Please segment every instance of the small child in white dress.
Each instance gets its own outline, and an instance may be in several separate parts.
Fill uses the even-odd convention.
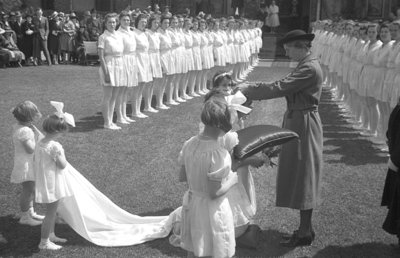
[[[11,183],[22,184],[22,192],[20,198],[20,203],[21,215],[19,223],[25,225],[36,226],[41,224],[44,217],[36,214],[33,207],[33,203],[35,188],[33,165],[33,155],[36,143],[42,135],[38,129],[32,124],[41,118],[41,114],[36,105],[30,101],[25,101],[18,104],[12,111],[12,113],[18,122],[13,125],[13,133],[12,137],[14,146],[14,164],[11,176]]]
[[[57,113],[46,118],[43,123],[43,129],[45,133],[45,137],[37,144],[35,151],[34,167],[36,186],[35,192],[36,196],[36,202],[46,204],[46,212],[41,231],[41,240],[38,249],[57,250],[62,247],[53,242],[65,243],[68,240],[57,237],[54,233],[54,229],[57,209],[59,202],[62,198],[72,195],[72,191],[66,181],[63,171],[68,164],[61,144],[54,140],[68,130],[68,124],[75,126],[72,115],[62,112],[63,103],[57,102],[52,102],[50,103],[57,108]]]
[[[185,142],[180,154],[179,161],[182,166],[180,174],[180,181],[187,181],[190,189],[184,194],[182,209],[182,214],[181,247],[188,251],[188,257],[201,257],[205,256],[220,257],[232,257],[235,252],[235,234],[233,213],[228,199],[226,195],[230,188],[237,183],[237,176],[235,172],[231,175],[231,157],[228,151],[222,147],[218,142],[219,137],[231,130],[230,115],[227,103],[222,99],[213,98],[205,103],[201,115],[201,119],[205,126],[203,132]]]

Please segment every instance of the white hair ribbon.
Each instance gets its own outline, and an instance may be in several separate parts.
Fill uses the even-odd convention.
[[[250,113],[252,109],[241,105],[247,101],[247,99],[243,94],[241,91],[237,91],[234,95],[230,95],[225,97],[226,100],[229,106],[230,107],[245,114],[246,114]]]
[[[228,75],[231,76],[232,75],[232,71],[228,71],[230,72],[225,72],[218,75],[214,78],[214,83],[218,78],[223,77]]]
[[[73,115],[65,112],[63,112],[64,104],[65,103],[54,101],[50,101],[50,103],[56,110],[56,112],[54,114],[60,118],[63,118],[66,122],[67,123],[73,127],[75,127],[75,121]]]

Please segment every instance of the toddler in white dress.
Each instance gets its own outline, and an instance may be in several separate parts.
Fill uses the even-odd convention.
[[[75,127],[74,118],[70,114],[62,112],[63,104],[59,102],[51,102],[51,104],[57,108],[57,113],[46,118],[43,123],[43,129],[45,133],[45,137],[37,144],[35,151],[34,167],[36,184],[35,195],[36,202],[46,204],[46,212],[41,231],[41,240],[39,245],[39,249],[57,250],[62,247],[53,242],[65,243],[68,240],[57,237],[54,233],[54,228],[57,208],[60,200],[65,197],[72,195],[72,191],[66,181],[64,171],[68,164],[61,144],[55,140],[62,134],[68,130],[68,124]]]
[[[22,184],[22,192],[20,198],[20,203],[21,215],[19,223],[25,225],[36,226],[41,224],[44,217],[36,214],[33,208],[33,202],[35,189],[33,165],[33,155],[36,143],[42,135],[38,129],[32,124],[41,118],[41,114],[36,105],[30,101],[25,101],[18,104],[12,111],[13,114],[17,121],[17,123],[13,125],[13,133],[12,137],[14,146],[14,164],[11,176],[11,183]]]
[[[226,149],[222,148],[218,142],[218,138],[223,135],[231,129],[229,108],[223,99],[212,98],[205,103],[201,115],[201,119],[205,126],[202,133],[189,139],[184,145],[180,154],[179,162],[182,165],[180,175],[180,181],[187,181],[190,189],[185,193],[183,201],[182,214],[181,247],[188,251],[188,257],[192,256],[201,257],[205,256],[220,257],[232,257],[235,252],[235,243],[234,220],[232,210],[228,199],[226,195],[230,188],[237,183],[237,177],[235,173],[231,176],[231,158],[229,153]]]

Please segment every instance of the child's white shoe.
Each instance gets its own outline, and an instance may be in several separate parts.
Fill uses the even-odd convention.
[[[57,237],[53,232],[51,235],[50,233],[49,239],[51,242],[60,243],[66,243],[67,241],[67,239]]]
[[[45,216],[37,214],[34,210],[32,206],[28,211],[31,217],[36,220],[43,221],[45,217]]]
[[[21,217],[19,221],[20,224],[32,226],[37,226],[42,224],[42,221],[36,220],[31,217],[28,213],[24,213]]]
[[[63,247],[52,242],[48,239],[46,240],[41,240],[40,244],[39,245],[39,249],[44,250],[58,250],[62,248]]]

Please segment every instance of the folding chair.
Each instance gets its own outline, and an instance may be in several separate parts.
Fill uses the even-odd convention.
[[[95,41],[83,41],[84,47],[85,66],[86,64],[87,66],[89,62],[99,62],[99,58],[97,46],[97,42]]]

